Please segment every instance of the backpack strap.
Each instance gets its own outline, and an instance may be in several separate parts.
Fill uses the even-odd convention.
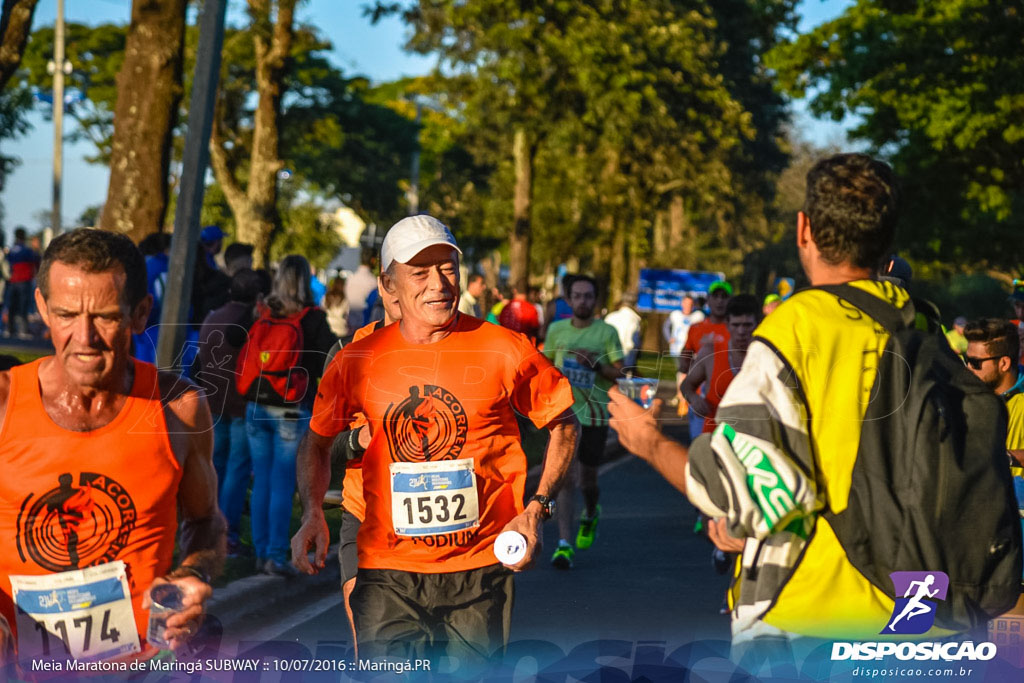
[[[876,321],[891,334],[906,329],[914,327],[916,312],[912,302],[909,298],[907,302],[902,308],[897,308],[891,304],[863,290],[844,283],[836,285],[822,285],[815,288],[832,294],[848,302]]]

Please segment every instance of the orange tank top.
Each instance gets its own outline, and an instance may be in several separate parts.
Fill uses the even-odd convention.
[[[136,624],[144,651],[148,612],[141,609],[142,597],[155,578],[170,571],[177,527],[176,500],[182,470],[170,447],[155,366],[136,360],[132,391],[118,415],[108,425],[86,432],[70,431],[57,426],[44,410],[38,383],[39,361],[12,368],[7,408],[0,434],[0,542],[0,611],[14,630],[16,625],[10,575],[45,575],[90,567],[118,560],[125,562]]]
[[[706,384],[706,399],[710,409],[708,414],[705,418],[702,433],[709,433],[715,430],[716,424],[715,418],[719,404],[734,376],[729,360],[729,341],[715,341],[711,372]]]

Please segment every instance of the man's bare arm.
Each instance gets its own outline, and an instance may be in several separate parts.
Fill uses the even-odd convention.
[[[680,386],[680,392],[686,401],[692,405],[700,398],[698,391],[699,387],[707,380],[709,365],[712,351],[710,347],[704,346],[696,356]],[[702,411],[697,413],[703,415]]]
[[[623,371],[623,362],[621,360],[610,363],[601,361],[597,366],[597,370],[604,378],[614,382],[616,380],[624,376]]]
[[[297,478],[300,500],[303,508],[302,525],[291,540],[293,564],[300,570],[308,574],[314,574],[324,567],[330,538],[322,508],[322,502],[328,488],[331,474],[330,451],[333,438],[320,435],[310,429],[300,444],[297,457]],[[312,565],[306,556],[311,548],[314,552],[314,559]]]
[[[560,489],[575,454],[580,432],[580,425],[571,407],[565,411],[548,426],[549,442],[546,451],[540,480],[537,491],[538,495],[553,497]]]
[[[180,564],[165,577],[155,579],[153,586],[170,581],[182,589],[184,609],[168,618],[166,635],[175,649],[196,633],[205,613],[205,604],[213,592],[208,580],[221,572],[226,550],[226,523],[217,506],[217,477],[212,461],[213,439],[213,423],[208,405],[200,390],[190,383],[164,374],[161,378],[161,395],[165,403],[165,414],[170,442],[183,468],[178,490]],[[150,600],[148,591],[143,601],[143,608],[149,608]]]
[[[217,505],[218,482],[212,459],[213,443],[213,422],[207,402],[197,388],[185,392],[169,405],[186,434],[186,452],[183,464],[183,471],[178,492],[179,515],[180,519],[178,538],[181,559],[180,566],[193,568],[211,577],[218,576],[223,567],[226,545],[226,523]]]
[[[550,437],[536,494],[552,497],[557,493],[562,484],[577,449],[579,436],[579,423],[570,407],[547,426]],[[521,571],[528,568],[542,548],[540,526],[543,521],[540,503],[532,502],[505,526],[504,530],[517,531],[525,537],[527,542],[527,550],[523,559],[515,565],[507,565],[514,571]]]
[[[620,442],[624,448],[645,460],[671,484],[685,494],[686,490],[686,467],[688,460],[688,449],[664,435],[658,425],[658,414],[663,403],[657,398],[650,409],[645,410],[621,393],[616,386],[608,392],[610,397],[609,409],[611,416],[610,426],[616,431]]]

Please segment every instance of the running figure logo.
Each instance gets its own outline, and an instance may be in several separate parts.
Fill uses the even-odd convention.
[[[137,515],[132,497],[117,481],[97,473],[81,472],[76,483],[72,474],[66,472],[57,476],[57,486],[39,495],[29,494],[23,501],[18,516],[17,548],[23,562],[31,560],[48,571],[59,572],[99,565],[116,559],[135,525]]]
[[[409,396],[397,404],[390,404],[384,413],[383,424],[393,460],[403,462],[420,462],[458,458],[465,444],[468,427],[468,417],[460,401],[449,391],[436,385],[408,386]]]
[[[936,571],[922,572],[904,571],[890,573],[895,589],[896,598],[892,616],[888,624],[880,633],[887,634],[920,635],[928,631],[934,623],[937,605],[935,600],[946,600],[949,578],[945,573]]]

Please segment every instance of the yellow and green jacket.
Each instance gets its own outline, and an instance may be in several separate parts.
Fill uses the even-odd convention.
[[[828,508],[836,514],[846,509],[863,419],[888,333],[864,313],[825,291],[811,289],[795,294],[759,325],[742,367],[719,405],[717,431],[696,441],[691,448],[687,474],[687,492],[692,502],[709,516],[727,518],[732,535],[747,540],[733,588],[733,641],[764,635],[790,634],[833,639],[886,639],[879,634],[892,613],[894,602],[853,567],[822,513]],[[863,280],[849,283],[901,308],[910,298],[906,291],[891,282]]]

